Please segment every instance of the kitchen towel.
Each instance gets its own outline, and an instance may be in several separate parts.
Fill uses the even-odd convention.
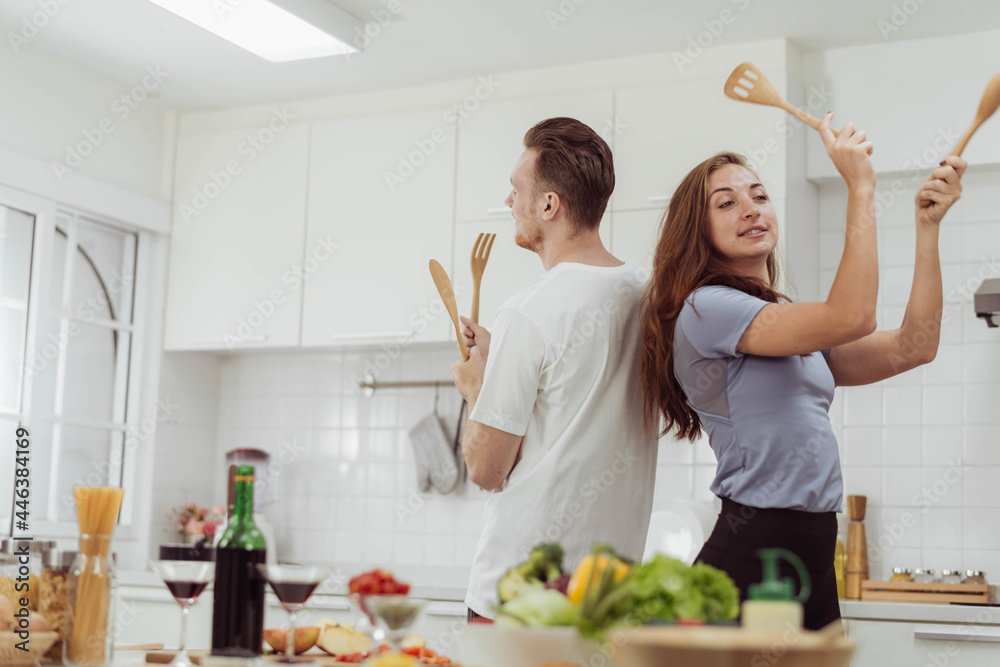
[[[420,420],[408,433],[414,447],[417,475],[417,484],[420,492],[425,493],[433,488],[442,493],[450,493],[456,486],[460,477],[454,450],[454,443],[447,435],[440,419],[435,411]]]

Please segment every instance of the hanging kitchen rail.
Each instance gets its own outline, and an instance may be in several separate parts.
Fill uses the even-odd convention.
[[[373,375],[367,374],[359,384],[364,396],[369,397],[373,396],[376,390],[381,389],[438,387],[445,386],[454,386],[453,380],[414,381],[377,382]]]

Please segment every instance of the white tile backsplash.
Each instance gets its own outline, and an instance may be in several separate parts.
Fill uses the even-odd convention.
[[[882,429],[883,442],[882,451],[882,463],[887,466],[910,465],[918,465],[922,464],[921,430],[920,426],[888,426]]]
[[[883,425],[888,426],[905,426],[920,423],[922,411],[921,406],[922,399],[920,386],[885,386],[882,391]]]
[[[963,468],[963,477],[961,486],[962,496],[962,503],[964,507],[1000,508],[1000,469],[990,466]]]
[[[963,444],[964,464],[969,465],[989,465],[1000,466],[1000,423],[991,425],[967,425],[963,427]]]
[[[382,565],[406,572],[429,567],[438,583],[465,585],[487,495],[467,483],[448,496],[418,491],[415,462],[407,431],[434,408],[435,389],[383,389],[370,398],[362,395],[356,384],[380,350],[370,352],[261,354],[226,358],[222,362],[219,407],[218,448],[266,444],[271,452],[280,450],[283,442],[294,441],[298,455],[282,469],[282,498],[273,510],[283,528],[278,557],[293,560],[310,560],[323,553],[347,572],[372,565]],[[380,380],[446,378],[455,351],[449,344],[446,356],[433,348],[405,350],[398,359],[378,372]],[[453,389],[443,388],[438,392],[438,411],[450,431],[456,426],[460,401]]]
[[[999,192],[994,176],[967,173],[963,197],[941,228],[940,247],[945,304],[939,350],[935,361],[914,372],[867,387],[839,388],[836,395],[844,408],[831,410],[831,422],[843,424],[843,468],[846,493],[868,495],[869,553],[880,558],[872,563],[872,577],[889,577],[892,566],[982,569],[995,582],[1000,576],[1000,492],[1000,384],[1000,334],[975,317],[971,305],[972,293],[984,278],[1000,276],[1000,216],[991,202]],[[892,206],[880,221],[880,326],[899,327],[913,269],[914,237],[912,206]],[[827,185],[820,188],[821,231],[828,239],[815,279],[824,297],[837,267],[834,233],[842,234],[846,197],[841,185]],[[882,432],[881,462],[876,466],[866,455],[865,445],[877,428]],[[892,535],[892,524],[910,511],[919,525],[897,540]],[[916,184],[899,199],[909,200]]]
[[[866,465],[880,465],[882,461],[883,444],[881,427],[849,427],[844,429],[843,438],[843,446],[844,452],[843,461],[851,466]]]
[[[928,426],[923,428],[923,463],[927,465],[948,465],[963,461],[963,443],[962,428],[958,426]]]
[[[857,426],[881,426],[883,422],[882,407],[882,385],[877,385],[850,388],[850,392],[845,392],[844,405],[844,416],[843,421],[844,425]]]
[[[923,386],[923,425],[959,425],[963,423],[962,385]]]

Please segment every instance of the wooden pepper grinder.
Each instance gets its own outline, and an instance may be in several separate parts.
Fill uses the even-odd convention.
[[[869,574],[865,528],[863,523],[866,510],[866,496],[860,495],[852,495],[847,497],[849,518],[851,522],[848,527],[847,554],[845,579],[847,599],[861,599],[862,582],[868,579]]]

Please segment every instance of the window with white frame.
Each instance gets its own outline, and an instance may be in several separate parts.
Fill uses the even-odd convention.
[[[72,488],[77,485],[109,485],[134,490],[135,453],[126,445],[138,400],[134,306],[141,235],[136,232],[62,208],[47,216],[15,218],[15,225],[35,227],[34,242],[44,244],[33,253],[43,261],[26,269],[17,258],[33,256],[25,231],[19,229],[16,244],[10,244],[10,231],[2,255],[5,284],[8,262],[22,281],[38,286],[33,294],[23,289],[11,295],[25,316],[0,325],[5,341],[20,332],[21,360],[0,359],[3,368],[18,366],[19,387],[0,387],[0,401],[16,395],[19,409],[10,411],[4,402],[0,419],[13,418],[29,426],[32,444],[31,469],[31,511],[34,535],[65,535],[74,533],[76,516]],[[12,456],[4,456],[0,464],[0,503],[13,496]],[[129,523],[133,505],[127,498],[122,508],[122,523]],[[12,426],[4,424],[4,450],[11,441]],[[39,271],[38,281],[30,282],[30,271]],[[9,505],[0,510],[0,516],[9,516]]]

